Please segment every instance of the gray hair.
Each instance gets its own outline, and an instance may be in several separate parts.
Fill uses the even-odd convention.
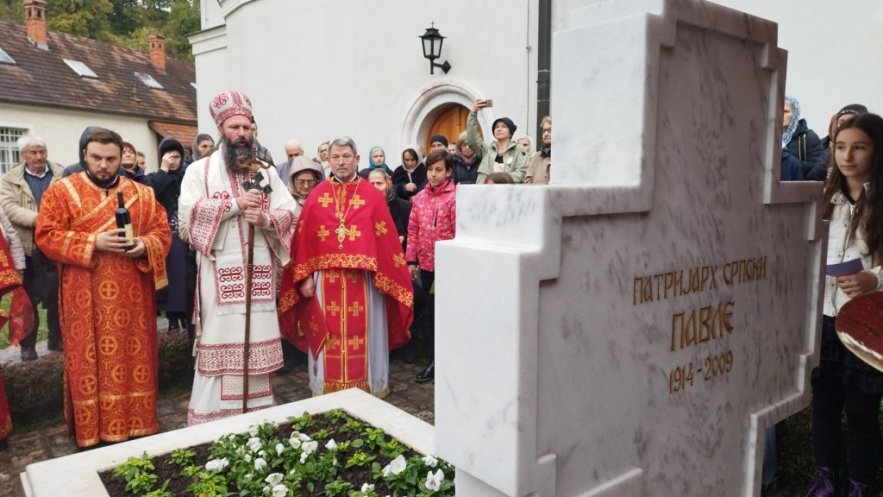
[[[329,152],[334,146],[341,147],[347,147],[351,148],[353,154],[356,155],[358,154],[356,145],[352,138],[347,136],[343,136],[332,140],[329,143]]]
[[[36,146],[46,148],[46,141],[41,137],[33,135],[24,135],[17,140],[17,145],[20,153],[24,153],[29,147]]]
[[[285,144],[285,148],[292,147],[298,147],[302,148],[302,144],[300,140],[296,139],[289,139]]]

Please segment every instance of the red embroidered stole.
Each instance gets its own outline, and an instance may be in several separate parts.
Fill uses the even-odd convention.
[[[362,270],[342,270],[330,269],[323,271],[320,279],[324,319],[328,333],[324,348],[324,377],[326,393],[355,387],[368,391],[368,294],[367,281]]]

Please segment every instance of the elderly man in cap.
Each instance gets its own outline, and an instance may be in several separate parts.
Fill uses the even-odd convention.
[[[262,162],[255,172],[241,166],[255,159],[257,145],[250,125],[253,121],[252,104],[246,95],[236,91],[225,91],[214,97],[210,104],[210,113],[217,126],[220,137],[218,150],[189,166],[185,173],[179,200],[179,231],[196,252],[198,271],[197,302],[195,312],[196,344],[196,369],[188,413],[188,424],[195,424],[242,413],[246,397],[248,411],[274,406],[269,374],[283,365],[276,309],[277,269],[288,263],[290,242],[295,225],[295,202],[274,167]],[[246,288],[248,250],[253,258],[250,288]],[[248,233],[251,227],[254,231],[254,244],[249,246]],[[245,339],[246,322],[250,329],[248,344]],[[251,294],[247,305],[246,292]]]
[[[494,140],[486,144],[482,142],[478,132],[478,123],[477,114],[479,110],[489,107],[487,99],[476,99],[467,120],[467,133],[466,144],[481,158],[476,183],[481,184],[485,183],[487,176],[492,173],[507,173],[515,183],[523,183],[526,174],[528,165],[528,154],[513,138],[515,132],[517,128],[513,121],[507,117],[499,118],[493,121],[492,128]]]

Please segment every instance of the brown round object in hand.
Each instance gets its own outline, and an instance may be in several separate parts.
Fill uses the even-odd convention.
[[[883,372],[883,292],[876,292],[851,299],[838,312],[835,323],[835,328],[840,339],[844,346],[869,365]]]

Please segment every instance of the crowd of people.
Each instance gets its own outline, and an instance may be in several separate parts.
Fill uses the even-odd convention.
[[[9,268],[17,279],[10,288],[20,287],[30,301],[25,307],[39,319],[36,306],[45,306],[49,350],[64,354],[65,416],[80,448],[156,433],[158,315],[167,319],[169,332],[185,329],[194,344],[196,362],[187,422],[198,423],[273,405],[270,375],[306,363],[311,390],[315,395],[355,387],[382,397],[388,393],[389,351],[403,347],[405,361],[426,360],[415,382],[434,380],[434,242],[454,238],[456,184],[548,182],[551,150],[551,118],[543,120],[543,147],[534,153],[512,138],[517,126],[507,117],[494,121],[494,139],[484,144],[478,137],[476,115],[487,103],[477,99],[466,128],[451,144],[445,135],[433,135],[426,159],[417,145],[404,148],[399,167],[391,167],[383,147],[370,147],[365,168],[355,141],[343,136],[318,145],[316,158],[308,158],[299,139],[285,142],[285,159],[277,162],[259,141],[251,101],[242,92],[226,91],[213,98],[208,108],[217,128],[217,143],[211,134],[198,134],[188,148],[172,137],[160,141],[157,171],[148,172],[136,147],[111,130],[91,125],[81,132],[77,162],[67,167],[49,161],[47,141],[31,134],[18,140],[21,162],[0,179],[0,222]],[[37,360],[36,333],[22,333],[20,325],[12,336],[24,361]],[[8,433],[0,419],[0,440]]]
[[[389,351],[402,347],[407,362],[422,356],[427,364],[414,381],[433,381],[435,243],[456,237],[456,184],[549,183],[551,174],[551,118],[543,117],[538,151],[528,137],[514,138],[518,126],[506,116],[493,120],[491,140],[480,139],[477,116],[490,102],[477,99],[456,142],[443,135],[432,135],[425,160],[418,146],[406,146],[394,168],[383,146],[370,147],[362,169],[358,145],[345,136],[318,145],[316,158],[308,158],[297,138],[285,142],[285,159],[274,163],[269,151],[259,143],[251,100],[241,92],[225,91],[214,97],[209,106],[219,139],[200,133],[188,149],[171,137],[160,142],[158,171],[147,174],[135,148],[112,130],[88,126],[81,135],[78,162],[65,168],[48,160],[46,141],[32,135],[18,141],[22,162],[3,176],[0,187],[0,256],[0,275],[12,271],[8,288],[21,287],[30,300],[27,309],[46,306],[49,349],[65,354],[65,413],[79,447],[156,433],[157,314],[166,316],[170,330],[186,330],[194,342],[196,364],[187,421],[197,423],[274,405],[270,374],[296,366],[298,348],[305,356],[311,391],[316,395],[356,387],[381,397],[389,394]],[[883,388],[883,375],[844,348],[834,331],[834,316],[849,299],[883,289],[880,265],[883,255],[883,192],[878,192],[883,144],[883,119],[858,104],[847,105],[832,116],[824,140],[807,127],[796,98],[785,98],[780,179],[824,181],[825,218],[829,220],[828,264],[858,258],[866,269],[851,275],[827,277],[820,364],[813,373],[813,434],[819,471],[808,497],[832,496],[841,414],[846,411],[850,465],[849,497],[869,496],[881,452],[878,414]],[[15,333],[24,361],[36,359],[35,334]],[[774,432],[767,436],[767,459],[774,461]],[[124,209],[131,225],[119,226],[114,219]],[[765,470],[764,486],[772,484],[774,473]],[[0,419],[0,439],[8,432],[7,423]]]

